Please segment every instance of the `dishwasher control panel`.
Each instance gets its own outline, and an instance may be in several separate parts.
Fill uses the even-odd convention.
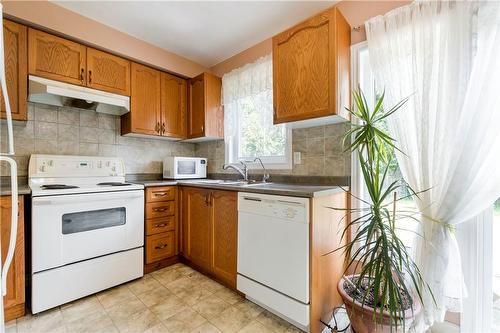
[[[303,198],[269,195],[262,194],[244,193],[240,192],[238,199],[238,211],[243,212],[280,219],[304,223],[309,223],[309,201],[307,198]]]

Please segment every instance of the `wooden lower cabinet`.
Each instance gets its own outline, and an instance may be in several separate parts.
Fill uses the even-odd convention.
[[[145,193],[145,264],[144,272],[147,273],[167,266],[178,261],[177,255],[178,253],[178,227],[177,190],[176,186],[163,186],[159,187],[150,187],[146,188]]]
[[[182,241],[182,253],[184,257],[204,272],[213,276],[230,287],[236,288],[237,233],[237,192],[229,191],[210,190],[190,187],[182,187],[181,191]]]
[[[212,231],[211,214],[211,209],[209,200],[210,190],[190,188],[183,187],[182,190],[182,222],[183,246],[183,253],[186,258],[206,272],[210,271],[211,261],[211,235]]]
[[[5,322],[24,316],[25,312],[25,265],[24,242],[24,209],[23,196],[19,196],[18,202],[19,202],[18,222],[16,247],[12,263],[7,276],[7,293],[4,299]],[[1,246],[1,252],[2,264],[6,258],[9,242],[11,229],[11,196],[0,196],[0,206]]]
[[[238,226],[237,221],[237,192],[225,191],[213,191],[211,196],[212,218],[212,249],[213,251],[211,267],[213,274],[234,288],[236,288],[237,256],[237,230]]]

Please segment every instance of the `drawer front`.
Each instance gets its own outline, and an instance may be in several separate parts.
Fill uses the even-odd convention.
[[[164,201],[175,200],[176,188],[175,186],[170,186],[166,187],[164,186],[162,187],[152,187],[146,188],[146,202],[159,202]]]
[[[160,233],[168,231],[172,231],[175,230],[175,216],[170,216],[166,217],[157,219],[150,219],[146,220],[146,235],[151,235]]]
[[[170,216],[175,214],[175,201],[168,201],[164,202],[160,202],[148,203],[146,205],[146,218],[148,219],[159,218]]]
[[[172,256],[175,254],[175,234],[172,230],[168,232],[162,233],[149,236],[146,237],[146,264],[152,263]]]

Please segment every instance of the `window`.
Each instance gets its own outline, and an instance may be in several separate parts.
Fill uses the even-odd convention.
[[[375,105],[375,101],[379,97],[381,90],[376,86],[374,77],[370,67],[369,58],[369,54],[366,42],[353,45],[353,67],[352,72],[354,73],[353,88],[359,87],[363,92],[367,101],[372,109]],[[417,208],[414,200],[410,197],[401,199],[410,195],[400,190],[397,194],[398,201],[396,206],[398,218],[397,225],[397,231],[398,235],[407,247],[412,248],[414,245],[418,224],[412,217],[418,218],[417,213]],[[353,195],[364,200],[369,198],[368,194],[365,188],[358,159],[356,154],[352,154],[351,169],[351,186]],[[389,167],[386,183],[387,185],[397,180],[402,179],[401,171],[394,155]],[[352,199],[353,208],[362,208],[360,200]],[[391,197],[387,199],[387,204],[392,204],[393,198]]]
[[[246,65],[223,76],[222,80],[223,94],[226,154],[226,163],[234,163],[240,161],[253,161],[255,157],[260,157],[268,169],[291,169],[291,130],[284,125],[273,125],[272,66],[272,56],[268,55],[251,64]],[[249,167],[260,167],[259,163],[250,163]]]

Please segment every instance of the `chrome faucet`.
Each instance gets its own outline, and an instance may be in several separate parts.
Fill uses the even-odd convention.
[[[267,171],[260,157],[256,157],[253,161],[254,162],[258,161],[260,164],[263,170],[263,177],[262,181],[264,182],[267,182],[270,177],[269,173],[267,173]]]
[[[224,164],[222,167],[223,171],[224,170],[232,169],[236,171],[241,175],[243,176],[244,180],[244,181],[248,181],[248,168],[246,164],[242,161],[240,161],[240,162],[242,166],[240,167],[236,164]]]

